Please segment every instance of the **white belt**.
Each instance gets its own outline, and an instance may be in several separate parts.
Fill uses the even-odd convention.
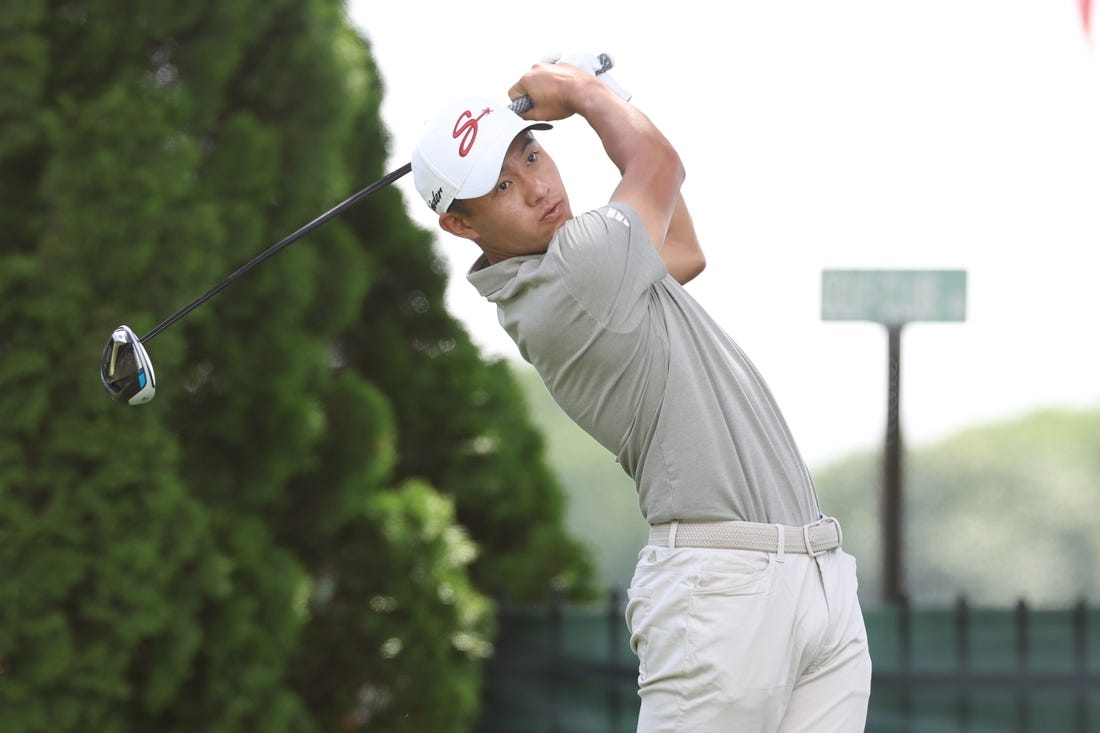
[[[648,541],[650,545],[670,547],[686,547],[752,550],[777,553],[802,553],[814,557],[826,551],[839,547],[842,543],[842,531],[838,521],[830,517],[824,517],[816,522],[799,527],[736,521],[710,522],[673,522],[651,526]]]

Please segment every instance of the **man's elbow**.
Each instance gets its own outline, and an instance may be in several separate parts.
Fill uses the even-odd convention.
[[[686,209],[686,205],[682,205],[683,209],[681,213],[687,224],[681,249],[681,256],[685,263],[685,268],[689,274],[689,280],[694,278],[703,272],[706,267],[706,257],[688,213]]]
[[[695,278],[705,270],[707,264],[705,256],[701,249],[696,249],[684,265],[686,278],[680,282],[683,284]]]
[[[701,273],[706,267],[705,257],[701,249],[696,248],[692,250],[680,251],[674,259],[666,257],[666,266],[670,275],[681,285],[685,285]]]
[[[698,249],[694,258],[694,272],[693,277],[702,273],[705,269],[707,264],[705,255],[701,249]]]

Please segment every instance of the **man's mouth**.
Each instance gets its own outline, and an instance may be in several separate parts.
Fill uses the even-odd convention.
[[[562,202],[558,201],[547,210],[539,220],[544,222],[552,221],[560,216],[562,209]]]

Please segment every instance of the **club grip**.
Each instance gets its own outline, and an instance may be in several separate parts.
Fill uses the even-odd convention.
[[[524,95],[516,99],[509,105],[509,109],[516,113],[517,115],[521,115],[529,110],[534,106],[529,96]]]
[[[509,106],[509,108],[519,116],[528,111],[533,107],[533,103],[529,97],[525,95],[516,99]],[[594,73],[598,76],[610,70],[615,65],[609,54],[605,53],[600,53],[597,58],[601,65]]]

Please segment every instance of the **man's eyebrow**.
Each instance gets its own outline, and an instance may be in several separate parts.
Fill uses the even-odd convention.
[[[508,153],[506,155],[505,162],[502,166],[502,174],[508,158],[515,156],[520,157],[524,155],[526,149],[536,142],[533,135],[528,131],[520,134],[524,135],[522,141],[520,148],[514,149],[510,146]]]
[[[523,132],[523,141],[521,146],[518,152],[522,153],[530,146],[535,143],[535,139],[533,135],[528,131]]]
[[[504,163],[502,163],[502,168],[501,173],[498,177],[498,183],[504,175],[505,168],[508,164],[508,159],[514,156],[522,156],[528,147],[536,142],[535,137],[528,131],[521,133],[523,136],[522,143],[519,149],[512,151],[511,147],[506,155]]]

